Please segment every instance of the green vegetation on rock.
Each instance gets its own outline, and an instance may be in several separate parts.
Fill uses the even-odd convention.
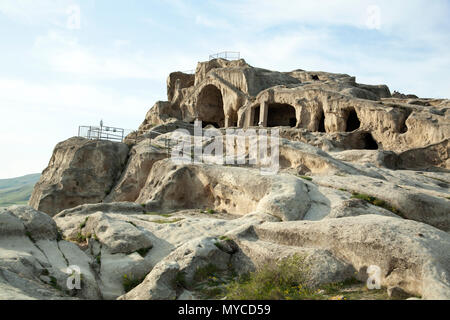
[[[129,292],[141,283],[142,283],[145,278],[138,279],[133,277],[133,276],[125,274],[122,279],[122,284],[125,292]]]
[[[401,212],[396,208],[392,206],[388,203],[385,201],[369,195],[365,194],[357,193],[353,193],[352,198],[364,200],[376,206],[378,206],[390,211],[398,215],[401,215]]]
[[[308,283],[309,277],[309,269],[303,256],[298,255],[293,256],[279,261],[266,264],[257,271],[241,277],[236,281],[230,283],[227,287],[226,293],[227,299],[236,300],[294,300],[313,298],[315,293],[314,289],[310,287]]]
[[[249,300],[390,300],[385,288],[378,290],[369,290],[364,283],[354,278],[350,278],[345,281],[317,286],[311,285],[309,269],[304,257],[299,255],[292,256],[275,262],[268,262],[256,271],[238,277],[230,266],[230,270],[218,270],[212,263],[197,269],[194,277],[195,284],[192,289],[199,298],[206,299]]]
[[[171,219],[167,220],[159,219],[160,220],[155,220],[151,221],[151,222],[159,224],[169,224],[178,222],[183,220],[183,218],[177,218],[170,220]]]

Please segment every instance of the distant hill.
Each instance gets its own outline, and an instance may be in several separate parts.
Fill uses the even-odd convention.
[[[13,205],[23,205],[27,204],[32,192],[34,186],[39,179],[41,174],[30,174],[22,177],[7,179],[0,179],[0,207],[5,207]]]

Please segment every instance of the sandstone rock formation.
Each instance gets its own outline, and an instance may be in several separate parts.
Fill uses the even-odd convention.
[[[14,207],[0,210],[0,299],[199,299],[203,297],[196,283],[198,270],[212,266],[227,276],[251,272],[266,264],[297,254],[304,256],[309,267],[310,284],[315,287],[356,277],[363,284],[368,278],[368,270],[374,266],[380,267],[381,284],[389,296],[405,298],[450,299],[450,164],[449,160],[450,100],[424,99],[391,91],[387,86],[358,84],[350,75],[299,70],[278,72],[253,67],[242,60],[215,59],[199,63],[195,74],[171,73],[167,80],[167,101],[159,101],[148,112],[141,126],[121,143],[72,138],[57,145],[50,161],[34,191],[28,207]],[[180,162],[174,151],[179,143],[198,143],[203,148],[220,147],[225,153],[241,151],[237,159],[249,160],[252,146],[264,144],[265,135],[246,141],[243,149],[238,143],[239,129],[257,130],[266,128],[271,139],[278,139],[279,172],[270,175],[259,162],[218,163],[213,156],[200,155],[188,147],[188,162]],[[67,266],[80,265],[83,276],[82,290],[66,290]],[[199,137],[194,120],[201,120],[205,129]],[[275,128],[279,130],[279,139],[272,136]],[[222,135],[223,140],[215,141],[214,134]]]
[[[149,208],[168,209],[193,209],[200,208],[226,212],[241,215],[257,211],[275,216],[283,220],[297,220],[302,219],[310,205],[306,187],[300,179],[288,175],[276,176],[263,176],[256,170],[207,165],[174,165],[171,160],[165,160],[157,163],[149,176],[148,181],[136,202],[145,203]]]
[[[355,78],[345,74],[335,74],[323,72],[310,72],[299,70],[287,73],[276,72],[252,67],[243,60],[233,61],[215,59],[208,62],[200,63],[197,68],[194,83],[191,76],[179,72],[170,74],[168,81],[168,102],[160,102],[152,109],[143,126],[152,120],[154,124],[162,124],[169,116],[189,122],[199,119],[205,124],[213,124],[218,127],[252,127],[261,124],[268,127],[283,126],[306,129],[311,132],[320,132],[329,134],[350,132],[363,133],[361,140],[363,148],[377,148],[399,152],[414,148],[421,148],[448,140],[450,132],[449,115],[450,100],[438,99],[411,99],[403,95],[392,96],[388,87],[384,85],[370,85],[358,84]],[[163,105],[166,111],[160,112]]]
[[[101,202],[109,194],[127,161],[128,147],[124,144],[107,141],[94,141],[81,138],[72,138],[58,144],[54,150],[48,166],[44,171],[32,194],[29,204],[36,209],[53,215],[65,209],[74,207],[81,204]]]
[[[105,200],[110,202],[112,201],[116,202],[125,201],[134,202],[139,196],[141,190],[144,186],[150,171],[154,163],[168,157],[167,151],[157,146],[153,146],[150,139],[146,139],[133,147],[130,152],[128,163],[119,180]]]

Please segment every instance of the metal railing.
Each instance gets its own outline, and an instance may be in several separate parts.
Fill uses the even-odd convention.
[[[125,129],[113,127],[103,126],[79,126],[78,131],[78,136],[81,137],[92,140],[106,140],[116,142],[122,142],[125,137]]]
[[[105,126],[100,126],[79,126],[78,131],[78,136],[81,137],[92,140],[106,140],[114,142],[123,142],[126,137],[129,137],[126,139],[134,139],[136,144],[138,141],[138,131],[131,132],[127,130],[120,128]],[[167,136],[162,139],[156,140],[159,136],[169,133],[155,130],[150,130],[145,132],[145,133],[150,141],[150,144],[155,147],[160,148],[166,151],[168,156],[171,154],[173,148],[178,145],[179,141],[168,136]]]
[[[160,136],[168,133],[170,132],[162,132],[154,130],[145,131],[146,139],[149,139],[150,144],[154,147],[160,148],[166,150],[168,157],[171,154],[173,147],[178,145],[178,140],[173,139],[169,137],[164,137],[164,139],[155,140]],[[127,136],[127,140],[128,139],[134,140],[135,143],[138,143],[138,139],[140,135],[139,136],[138,131],[133,131]]]
[[[240,58],[240,52],[226,51],[224,52],[217,53],[209,56],[209,60],[211,60],[221,58],[228,60],[239,60]]]

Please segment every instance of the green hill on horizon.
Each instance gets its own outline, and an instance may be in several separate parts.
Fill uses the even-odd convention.
[[[29,200],[35,184],[36,184],[39,179],[41,174],[30,174],[24,176],[15,178],[7,179],[0,179],[0,207],[6,207],[14,205],[26,205]]]

